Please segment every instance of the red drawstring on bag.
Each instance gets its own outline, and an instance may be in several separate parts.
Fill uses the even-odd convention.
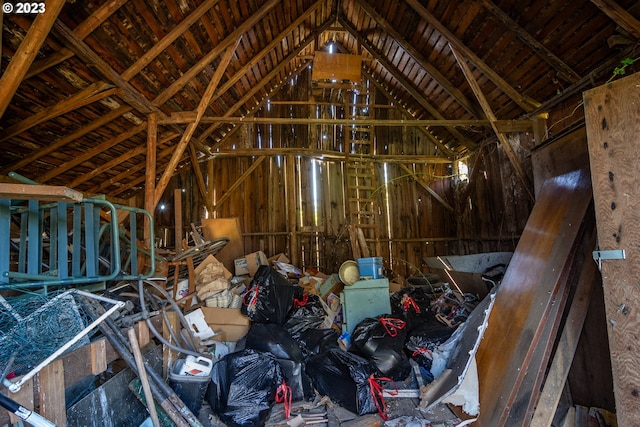
[[[380,318],[380,321],[389,335],[393,337],[397,336],[399,329],[404,329],[406,322],[400,319],[390,318]]]
[[[412,357],[415,357],[421,354],[425,354],[430,357],[432,357],[432,351],[428,349],[423,347],[419,347],[413,352]]]
[[[372,374],[368,379],[371,394],[375,405],[381,418],[385,421],[388,420],[388,415],[386,403],[384,399],[384,390],[382,386],[378,381],[386,381],[393,382],[395,390],[395,392],[387,392],[391,395],[394,396],[398,394],[398,390],[396,385],[391,378],[385,377],[375,378]]]
[[[284,379],[281,384],[277,387],[275,399],[276,403],[283,403],[284,401],[284,406],[286,419],[289,419],[291,414],[292,399],[291,388],[286,384]]]
[[[306,306],[307,302],[308,302],[309,296],[307,293],[304,293],[302,298],[301,300],[295,299],[294,298],[293,304],[293,308],[296,308]]]
[[[251,301],[247,302],[247,296],[251,295],[251,290],[248,291],[244,294],[243,299],[243,304],[248,307],[252,310],[256,310],[255,309],[257,302],[259,290],[259,287],[256,286],[253,290],[253,294],[251,298]]]
[[[421,313],[421,310],[413,298],[405,295],[402,300],[403,308],[403,309],[406,313],[411,307],[415,312],[416,313]]]

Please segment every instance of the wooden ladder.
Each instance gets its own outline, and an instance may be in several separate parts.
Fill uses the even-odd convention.
[[[346,165],[348,212],[351,229],[355,229],[356,236],[351,236],[353,248],[359,246],[359,251],[354,250],[354,257],[367,257],[381,253],[378,219],[379,214],[375,194],[377,187],[373,157],[375,153],[374,144],[374,126],[359,124],[357,119],[369,118],[369,110],[367,106],[368,93],[352,93],[345,105],[345,118],[354,120],[354,124],[347,127],[346,132]]]

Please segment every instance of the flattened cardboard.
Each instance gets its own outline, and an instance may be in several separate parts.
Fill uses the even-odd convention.
[[[225,308],[201,307],[205,319],[207,323],[216,333],[220,332],[220,334],[215,336],[215,339],[225,342],[225,341],[236,342],[246,335],[250,327],[250,319],[242,314],[239,309],[233,308]]]

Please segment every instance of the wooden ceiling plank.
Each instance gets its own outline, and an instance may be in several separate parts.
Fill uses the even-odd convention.
[[[48,35],[59,13],[66,2],[65,0],[50,0],[47,3],[45,12],[37,15],[23,40],[8,65],[5,71],[0,78],[0,118],[4,115],[5,111],[41,47]]]
[[[90,68],[98,72],[107,80],[112,82],[118,87],[124,90],[122,99],[141,113],[146,114],[153,112],[158,112],[158,109],[152,105],[150,101],[128,82],[121,77],[116,71],[84,42],[80,39],[67,27],[61,21],[57,21],[54,25],[54,32],[63,39],[68,48],[75,52],[78,57],[88,64],[90,64]]]
[[[401,163],[399,164],[400,168],[410,175],[415,181],[429,193],[444,207],[451,212],[455,211],[453,207],[445,200],[422,179],[418,176],[415,173],[411,168],[406,165]]]
[[[142,154],[146,151],[146,146],[140,146],[130,150],[118,157],[116,157],[91,171],[91,172],[83,174],[71,182],[67,187],[75,188],[79,185],[95,177],[124,162],[129,161],[135,157]]]
[[[373,18],[373,20],[407,52],[431,77],[469,113],[473,116],[479,118],[483,117],[482,111],[473,103],[456,87],[434,66],[427,61],[421,53],[403,38],[403,36],[382,16],[370,5],[363,0],[356,0],[362,9]]]
[[[109,0],[97,9],[85,20],[76,27],[73,31],[76,36],[82,40],[97,28],[116,11],[129,0]],[[26,75],[25,79],[32,77],[47,69],[60,63],[74,56],[74,54],[69,48],[63,48],[58,51],[38,61],[34,61]]]
[[[339,17],[339,22],[348,30],[352,33],[353,37],[360,38],[362,45],[378,62],[384,68],[397,80],[399,84],[403,86],[406,91],[410,93],[419,104],[435,118],[439,120],[444,120],[444,116],[434,107],[422,95],[413,85],[408,79],[404,77],[396,67],[388,61],[386,57],[377,50],[368,40],[358,33],[357,29],[353,27],[350,23]],[[478,145],[463,135],[454,128],[447,128],[453,137],[462,144],[472,149]]]
[[[574,83],[582,77],[531,35],[506,13],[491,0],[480,0],[480,3],[502,22],[504,23],[511,32],[558,72],[558,76],[570,83]]]
[[[28,130],[39,124],[57,117],[109,96],[116,94],[119,89],[107,89],[110,85],[103,81],[99,81],[88,86],[84,89],[73,95],[59,102],[36,113],[4,130],[0,138],[0,143]]]
[[[156,186],[155,191],[154,205],[157,205],[180,159],[203,115],[215,90],[226,70],[233,56],[235,50],[241,38],[241,35],[233,45],[228,47],[227,51],[221,61],[210,81],[196,110],[197,116],[195,121],[187,126],[186,130],[176,147],[173,155]]]
[[[616,2],[613,0],[590,0],[596,6],[610,18],[619,26],[632,35],[636,39],[640,39],[640,22],[632,15],[624,9]]]
[[[152,102],[154,106],[161,106],[172,97],[196,76],[218,56],[229,47],[238,41],[245,32],[257,24],[280,0],[270,0],[265,4],[239,27],[235,30],[205,56],[201,60],[178,79],[168,88],[155,98]]]
[[[147,128],[146,121],[127,131],[118,135],[81,154],[69,161],[53,169],[40,177],[39,178],[39,183],[45,183],[51,179],[63,173],[103,152],[117,145]]]
[[[453,46],[472,62],[473,65],[480,70],[499,88],[525,111],[529,111],[540,106],[539,102],[519,92],[494,71],[471,50],[424,7],[420,4],[418,0],[405,0],[427,23],[433,27]]]
[[[454,47],[450,44],[450,48],[464,75],[485,112],[485,114],[491,122],[493,129],[516,173],[523,183],[523,185],[532,200],[536,200],[532,190],[533,186],[516,154],[505,135],[501,133],[495,124],[497,119],[480,87],[466,62],[465,58],[460,55]]]
[[[131,79],[143,69],[188,29],[192,25],[197,21],[220,0],[207,0],[199,6],[148,51],[126,70],[122,74],[122,78],[127,81]]]
[[[145,162],[139,162],[138,164],[128,169],[121,172],[86,191],[86,193],[91,193],[93,194],[98,193],[114,184],[119,182],[123,179],[145,168]],[[171,146],[165,148],[157,154],[157,161],[170,155],[173,151],[175,147]],[[172,133],[166,138],[158,142],[158,146],[178,137],[181,134]]]
[[[130,106],[123,106],[115,110],[114,110],[107,114],[68,135],[58,139],[49,145],[38,150],[14,164],[0,170],[0,175],[5,175],[12,171],[18,170],[44,156],[59,149],[69,143],[85,135],[106,124],[132,109]]]

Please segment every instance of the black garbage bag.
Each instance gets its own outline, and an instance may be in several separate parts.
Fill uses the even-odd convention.
[[[392,313],[395,316],[406,320],[406,327],[408,331],[419,325],[426,320],[430,316],[431,295],[427,294],[423,288],[406,288],[392,293],[390,298]]]
[[[382,315],[375,318],[366,318],[358,324],[351,335],[351,346],[349,350],[371,361],[382,374],[391,378],[397,382],[405,379],[411,374],[411,366],[408,358],[403,349],[407,333],[405,320],[387,315]]]
[[[455,328],[452,328],[438,321],[432,312],[428,319],[412,330],[407,337],[405,347],[408,355],[412,358],[425,370],[430,374],[433,359],[432,352],[437,346],[448,340],[455,330]]]
[[[294,296],[292,308],[285,323],[286,328],[294,339],[298,339],[303,332],[310,329],[320,329],[325,321],[327,314],[319,296],[307,293],[300,286],[294,286]]]
[[[371,381],[376,372],[375,367],[367,360],[355,354],[338,349],[332,349],[326,352],[311,357],[307,362],[307,371],[316,389],[320,394],[328,396],[333,401],[350,411],[360,415],[377,412],[377,408],[371,388]]]
[[[304,357],[300,348],[297,343],[283,326],[275,324],[253,324],[246,336],[245,344],[246,348],[269,353],[275,357],[280,364],[287,384],[291,389],[292,401],[307,400],[314,398],[314,392],[309,378],[306,374],[304,368]]]
[[[206,397],[214,413],[227,425],[245,427],[264,426],[270,415],[271,409],[274,404],[278,387],[282,385],[284,378],[281,367],[272,355],[250,349],[246,349],[241,352],[231,353],[227,355],[214,365],[212,371],[212,381],[207,391]]]
[[[281,325],[285,322],[287,315],[292,307],[294,292],[294,287],[283,276],[270,266],[260,266],[250,284],[250,286],[243,298],[243,303],[240,311],[256,323],[273,323]]]
[[[338,341],[340,334],[337,330],[331,328],[327,329],[308,329],[300,333],[300,337],[296,340],[305,357],[308,358],[314,355],[325,352],[331,349],[338,349],[339,347]]]

